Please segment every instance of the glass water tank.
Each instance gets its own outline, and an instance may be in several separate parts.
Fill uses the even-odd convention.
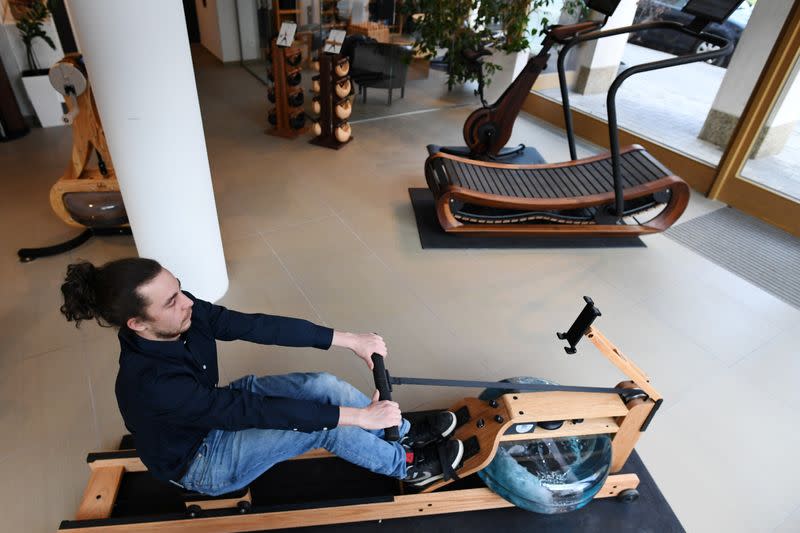
[[[551,514],[567,512],[581,508],[591,501],[604,485],[610,469],[612,453],[611,438],[607,435],[595,435],[584,437],[546,438],[501,442],[493,461],[477,474],[492,491],[521,508],[538,513]],[[496,389],[487,389],[478,397],[483,400],[491,400],[511,391]],[[547,380],[527,377],[504,380],[513,383],[556,384]],[[534,433],[549,431],[541,427],[535,427]]]

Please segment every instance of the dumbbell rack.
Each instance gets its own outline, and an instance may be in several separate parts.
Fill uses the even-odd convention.
[[[346,56],[332,54],[320,53],[319,60],[320,71],[319,78],[320,91],[315,96],[319,99],[320,111],[318,122],[321,128],[321,134],[308,141],[316,145],[338,150],[353,140],[352,133],[346,142],[342,142],[337,139],[335,134],[336,128],[343,124],[348,123],[348,119],[339,119],[334,112],[335,106],[350,98],[353,92],[352,84],[349,74],[341,77],[337,76],[334,66],[340,62],[347,61]],[[349,94],[341,99],[335,91],[337,85],[344,82],[350,82],[351,86]]]
[[[293,47],[285,48],[277,46],[277,40],[273,38],[272,47],[272,63],[271,68],[275,101],[273,108],[276,114],[276,124],[266,130],[269,134],[286,138],[294,138],[302,134],[308,129],[304,126],[298,129],[292,128],[290,121],[291,117],[295,117],[300,113],[304,113],[302,102],[297,106],[290,106],[289,101],[290,96],[303,93],[301,85],[292,86],[288,85],[288,75],[300,75],[301,69],[300,65],[293,67],[287,63],[287,59],[301,53],[301,49]]]

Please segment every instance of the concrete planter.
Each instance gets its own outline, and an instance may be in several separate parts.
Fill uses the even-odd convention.
[[[27,95],[33,106],[40,123],[44,127],[60,126],[64,125],[62,119],[63,111],[62,106],[63,98],[52,86],[49,80],[47,70],[40,70],[33,72],[26,72],[22,74],[22,79]]]
[[[496,70],[491,77],[491,83],[484,90],[485,98],[490,105],[497,100],[513,81],[518,73],[522,70],[528,61],[529,53],[526,51],[513,53],[509,54],[495,49],[492,55],[486,58],[484,62],[497,64],[502,67],[502,70]]]

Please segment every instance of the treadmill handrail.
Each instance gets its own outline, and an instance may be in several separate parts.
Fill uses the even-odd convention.
[[[626,79],[637,73],[656,70],[711,59],[725,54],[732,49],[733,45],[728,39],[701,31],[693,31],[684,25],[670,21],[655,21],[584,34],[576,37],[565,44],[559,52],[557,64],[570,156],[573,160],[577,158],[569,97],[566,81],[564,62],[567,52],[574,46],[581,43],[619,35],[633,33],[653,29],[664,29],[676,31],[694,37],[720,48],[704,52],[684,54],[673,58],[640,64],[628,68],[617,76],[609,89],[607,96],[607,109],[610,149],[612,157],[612,166],[615,189],[615,215],[621,217],[624,209],[623,189],[620,164],[619,141],[616,113],[616,92]]]

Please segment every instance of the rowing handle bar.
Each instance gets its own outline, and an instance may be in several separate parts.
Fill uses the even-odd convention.
[[[391,401],[391,389],[388,372],[385,367],[383,356],[377,353],[373,353],[371,357],[373,364],[373,374],[376,388],[379,392],[379,400],[387,400]],[[395,441],[399,440],[399,428],[396,426],[384,429],[385,440],[390,441]]]

